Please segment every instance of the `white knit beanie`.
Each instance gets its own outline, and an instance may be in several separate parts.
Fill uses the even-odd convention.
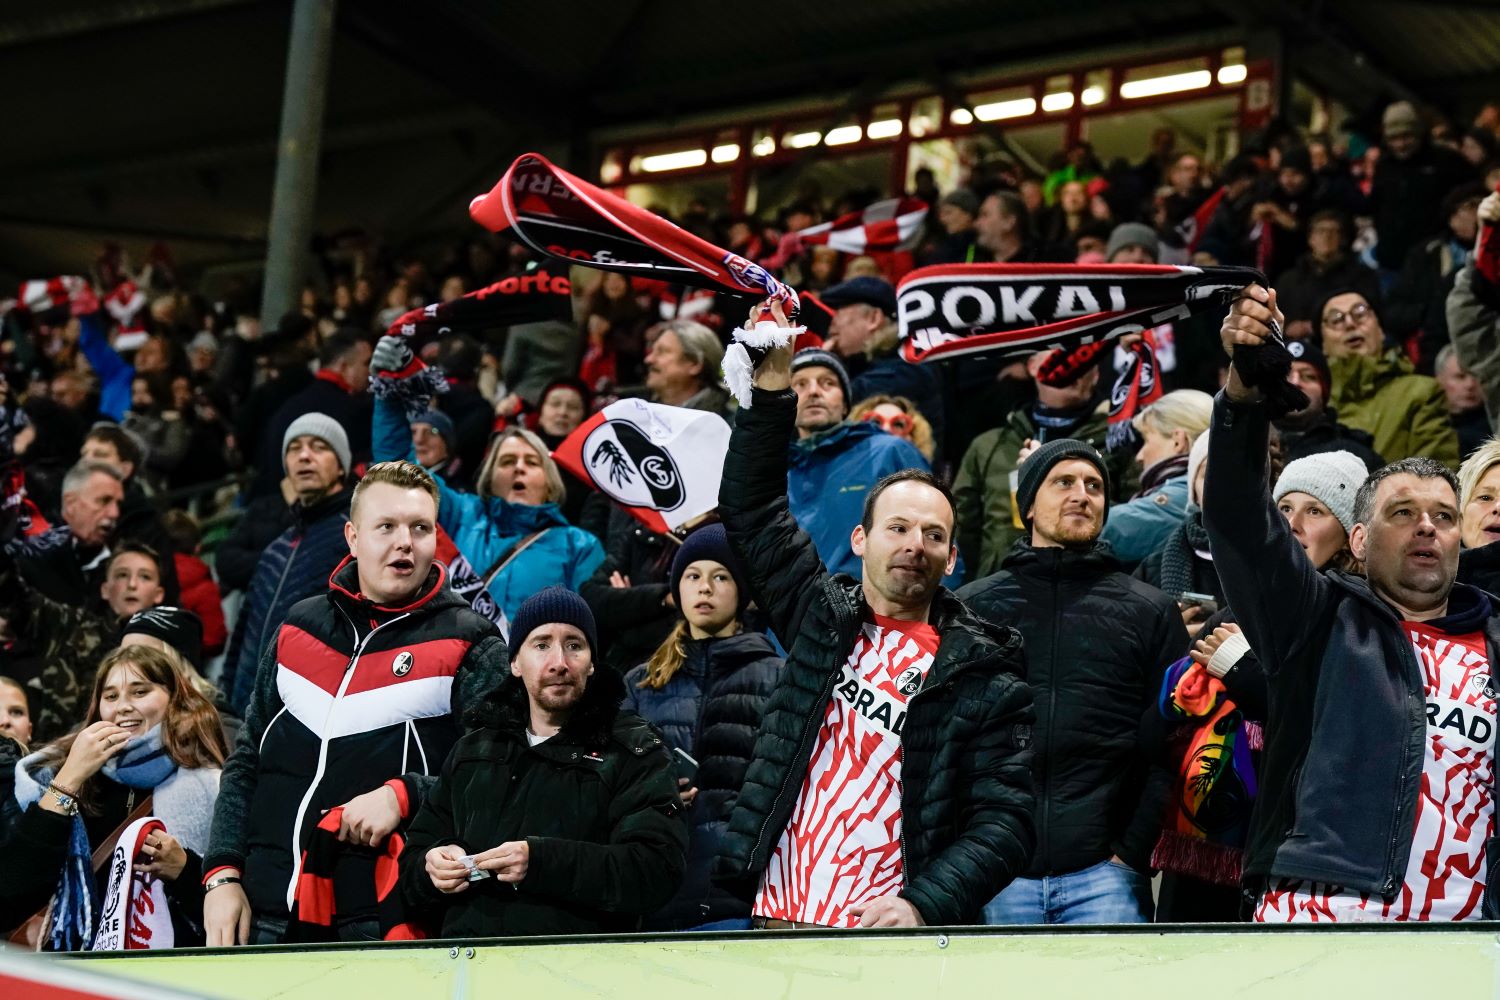
[[[317,412],[309,412],[295,419],[288,427],[283,437],[282,452],[284,473],[286,469],[286,452],[292,441],[299,436],[308,435],[316,437],[326,442],[336,455],[345,474],[349,474],[352,468],[351,451],[346,433],[340,424],[330,416]]]
[[[1188,498],[1188,505],[1201,504],[1202,498],[1194,499],[1193,492],[1198,472],[1208,455],[1209,435],[1206,431],[1199,435],[1190,448],[1187,471],[1187,480],[1189,489]]]
[[[1279,502],[1286,495],[1293,492],[1301,492],[1312,496],[1324,504],[1339,521],[1346,533],[1352,532],[1356,493],[1367,477],[1368,471],[1364,462],[1346,450],[1313,454],[1296,460],[1286,465],[1273,490],[1273,502]]]

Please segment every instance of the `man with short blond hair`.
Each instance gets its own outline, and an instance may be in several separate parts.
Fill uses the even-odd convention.
[[[377,463],[352,491],[349,519],[342,528],[347,554],[327,583],[327,591],[293,606],[258,665],[242,743],[225,765],[205,869],[205,924],[209,945],[280,942],[288,937],[369,941],[402,933],[393,885],[377,880],[376,854],[399,854],[400,843],[390,839],[419,806],[461,730],[460,718],[499,682],[508,659],[499,632],[452,591],[436,554],[438,490],[430,475],[411,462]],[[330,882],[298,878],[307,868],[307,851],[332,837],[359,850],[338,850]]]

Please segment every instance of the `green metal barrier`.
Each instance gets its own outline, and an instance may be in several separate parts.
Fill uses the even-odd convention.
[[[785,932],[387,944],[354,948],[338,945],[183,951],[154,955],[79,955],[51,959],[139,981],[226,998],[443,997],[698,997],[706,1000],[900,997],[912,1000],[1003,996],[1023,992],[1041,1000],[1166,1000],[1179,997],[1311,997],[1340,1000],[1361,996],[1466,1000],[1498,996],[1496,924],[1463,927],[1390,926],[1301,928],[924,929],[919,931]]]

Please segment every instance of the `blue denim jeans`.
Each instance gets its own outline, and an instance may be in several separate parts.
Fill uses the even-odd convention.
[[[718,931],[739,931],[751,929],[751,917],[731,918],[706,923],[687,929],[691,932]]]
[[[1150,880],[1144,875],[1126,866],[1108,860],[1075,872],[1036,879],[1017,878],[984,907],[983,922],[988,925],[1080,924],[1122,924],[1151,922],[1153,910]]]

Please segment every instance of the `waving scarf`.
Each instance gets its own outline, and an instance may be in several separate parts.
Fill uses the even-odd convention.
[[[765,300],[779,300],[788,319],[796,320],[800,306],[797,293],[757,263],[708,243],[671,222],[562,170],[537,153],[527,153],[516,160],[493,190],[470,203],[470,216],[491,231],[508,230],[539,254],[586,266]],[[723,364],[726,384],[742,405],[748,405],[752,367],[773,346],[783,346],[806,329],[777,327],[765,310],[753,328],[736,330]]]
[[[580,265],[754,297],[786,299],[795,309],[796,293],[754,262],[714,246],[654,214],[564,171],[539,154],[527,153],[518,158],[490,192],[471,201],[470,213],[474,220],[495,233],[507,228],[537,253]]]
[[[1111,404],[1107,419],[1106,449],[1113,452],[1138,450],[1140,437],[1133,424],[1134,417],[1143,409],[1162,397],[1163,391],[1152,331],[1147,330],[1140,339],[1129,347],[1130,358],[1111,390]]]
[[[1261,727],[1247,720],[1229,696],[1223,683],[1186,656],[1167,669],[1158,701],[1158,710],[1165,719],[1189,726],[1177,789],[1174,820],[1159,840],[1152,858],[1152,866],[1184,873],[1218,884],[1233,885],[1239,882],[1243,849],[1248,832],[1250,812],[1259,788],[1250,752],[1262,748]]]
[[[795,234],[802,245],[826,245],[843,252],[858,255],[907,247],[919,237],[929,209],[926,203],[918,199],[906,197],[879,201],[860,211],[848,213],[832,221],[801,230]]]
[[[1251,268],[1148,265],[979,264],[934,266],[915,270],[900,280],[897,291],[902,356],[912,364],[984,353],[996,357],[1019,356],[1050,349],[1058,351],[1038,373],[1042,381],[1059,382],[1094,361],[1099,351],[1119,338],[1234,302],[1249,284],[1267,285],[1263,274]],[[1306,406],[1306,397],[1285,380],[1291,365],[1279,327],[1273,327],[1271,339],[1256,348],[1238,348],[1235,367],[1245,384],[1261,389],[1274,416]]]

